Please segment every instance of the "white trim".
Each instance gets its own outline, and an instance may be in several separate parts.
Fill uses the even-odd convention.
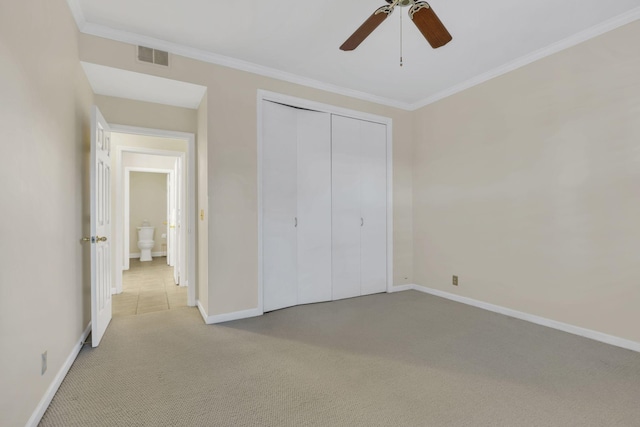
[[[406,285],[400,285],[391,287],[390,291],[389,289],[388,292],[391,293],[398,292],[410,290],[414,290],[416,285],[408,284]]]
[[[383,124],[389,126],[392,124],[392,120],[387,117],[336,106],[309,100],[266,90],[258,89],[257,96],[258,106],[261,114],[261,103],[263,100],[270,101],[317,111],[373,122]],[[258,137],[262,138],[259,132]]]
[[[26,424],[26,427],[36,427],[39,423],[61,384],[81,350],[84,343],[91,331],[91,323],[89,323],[83,332],[81,336],[72,349],[71,352],[58,372]]]
[[[387,292],[391,292],[393,285],[393,127],[393,122],[390,118],[322,103],[264,90],[257,90],[257,147],[258,159],[257,178],[258,200],[258,311],[263,312],[264,287],[263,282],[263,243],[262,239],[263,227],[262,171],[263,151],[262,130],[263,124],[263,101],[270,101],[336,115],[343,116],[378,123],[386,125],[387,133],[387,266]]]
[[[387,210],[386,214],[387,218],[387,285],[386,289],[388,293],[393,287],[393,270],[394,263],[393,260],[393,206],[393,146],[392,142],[393,138],[393,124],[390,118],[386,124],[387,136],[386,152],[387,160],[386,170],[387,176]]]
[[[196,147],[195,134],[191,133],[116,124],[110,124],[111,132],[187,140],[187,177],[186,181],[187,193],[186,201],[187,205],[187,243],[188,247],[187,272],[185,281],[188,285],[187,296],[187,304],[192,307],[196,305],[196,290],[197,286],[196,269],[196,241],[195,231],[198,220],[196,208],[197,199],[196,188]],[[117,195],[118,200],[122,198],[121,171],[122,154],[121,147],[116,147],[117,161],[116,165]],[[171,151],[129,147],[126,151],[132,152],[173,156],[177,153],[184,155],[184,153]],[[123,248],[121,244],[116,247],[116,262],[120,261],[120,269],[124,263]],[[116,274],[116,283],[122,291],[122,274]],[[118,218],[116,218],[116,226],[118,226]]]
[[[451,87],[415,103],[410,105],[408,109],[414,111],[465,90],[530,64],[544,58],[577,45],[620,27],[640,19],[640,6],[633,9],[557,42],[521,57],[517,59]]]
[[[640,352],[640,343],[600,332],[557,321],[485,302],[447,292],[426,287],[413,284],[415,285],[404,285],[402,290],[412,289],[421,292],[440,297],[511,317],[565,332],[633,351]]]
[[[257,182],[258,201],[257,199],[258,232],[258,309],[264,313],[264,300],[263,275],[264,271],[263,266],[263,187],[262,183],[263,167],[263,143],[262,139],[263,129],[263,102],[264,93],[259,90],[257,94]]]
[[[208,317],[209,317],[200,300],[197,300],[197,307],[205,323],[207,323],[207,321]]]
[[[263,315],[263,312],[261,308],[258,308],[234,312],[216,315],[209,316],[199,300],[197,302],[197,306],[204,321],[208,325],[220,323],[248,318],[255,317]]]

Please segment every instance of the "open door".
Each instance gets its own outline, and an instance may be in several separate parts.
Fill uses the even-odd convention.
[[[111,166],[110,159],[111,143],[109,126],[96,106],[92,106],[91,119],[90,181],[90,226],[91,234],[89,238],[91,245],[91,303],[92,347],[98,346],[112,317],[112,301],[111,294],[112,282],[111,247]]]
[[[185,251],[184,244],[184,240],[182,224],[183,220],[182,207],[182,166],[180,158],[176,159],[173,187],[174,219],[174,239],[175,249],[174,282],[179,286],[183,280],[182,274],[185,263],[184,256]]]

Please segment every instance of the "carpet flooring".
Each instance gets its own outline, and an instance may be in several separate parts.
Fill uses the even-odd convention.
[[[290,308],[250,319],[209,326],[204,324],[197,310],[189,308],[114,318],[98,349],[83,348],[39,425],[44,426],[485,426],[640,426],[640,354],[414,291],[407,291]]]

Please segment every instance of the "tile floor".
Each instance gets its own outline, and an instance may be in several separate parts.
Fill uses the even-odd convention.
[[[176,286],[173,277],[173,268],[166,265],[166,257],[155,257],[151,262],[141,262],[137,259],[130,259],[130,269],[123,272],[123,294],[113,295],[113,316],[126,316],[187,307],[187,288]]]

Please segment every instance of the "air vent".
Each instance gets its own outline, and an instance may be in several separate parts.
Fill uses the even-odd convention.
[[[168,52],[154,49],[147,47],[142,46],[138,46],[138,60],[144,62],[165,66],[169,66],[169,56]]]

